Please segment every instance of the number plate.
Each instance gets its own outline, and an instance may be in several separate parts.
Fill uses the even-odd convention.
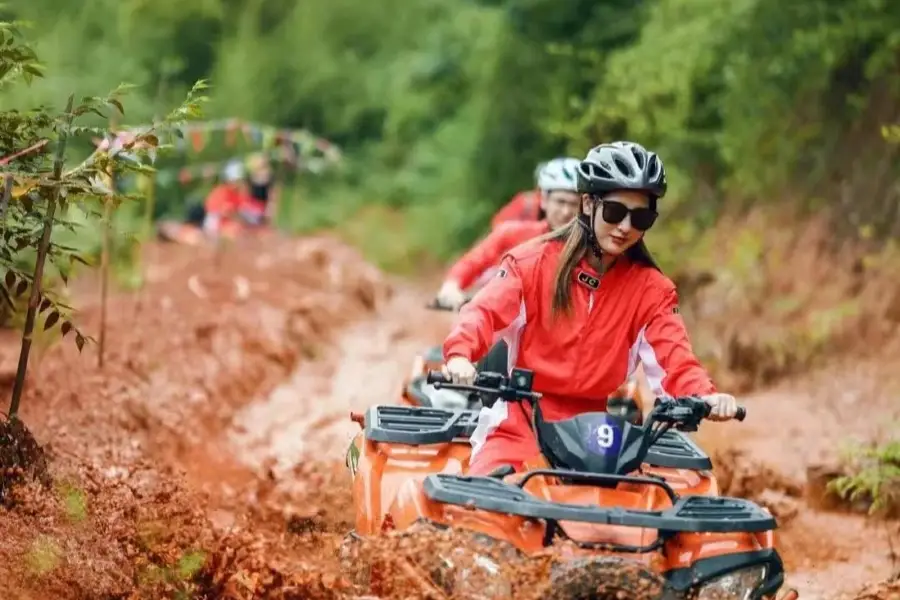
[[[606,456],[614,456],[619,454],[621,448],[623,431],[620,422],[616,419],[607,415],[598,415],[587,423],[586,431],[587,435],[586,444],[588,450],[595,454]]]

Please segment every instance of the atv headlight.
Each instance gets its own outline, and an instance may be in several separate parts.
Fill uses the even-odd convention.
[[[766,565],[756,565],[735,570],[723,576],[717,577],[701,585],[696,596],[696,600],[749,600],[752,593],[765,579],[767,569]]]

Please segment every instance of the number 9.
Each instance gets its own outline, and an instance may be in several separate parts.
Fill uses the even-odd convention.
[[[613,446],[614,438],[614,430],[609,424],[603,424],[598,427],[596,432],[597,436],[597,442],[600,447],[607,449]]]

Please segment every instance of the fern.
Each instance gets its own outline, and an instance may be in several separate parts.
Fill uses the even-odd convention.
[[[880,446],[858,447],[851,449],[849,453],[854,465],[854,472],[840,477],[829,483],[829,488],[837,493],[843,498],[853,501],[863,499],[871,499],[870,514],[899,505],[900,505],[900,439],[894,439]]]

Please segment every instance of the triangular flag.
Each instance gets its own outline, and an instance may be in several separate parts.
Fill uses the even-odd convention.
[[[226,127],[225,138],[226,147],[232,147],[236,144],[236,139],[237,131],[240,126],[240,122],[236,119],[231,119],[228,123]]]
[[[200,127],[190,130],[190,134],[193,150],[198,153],[204,149],[206,140],[205,132]]]

